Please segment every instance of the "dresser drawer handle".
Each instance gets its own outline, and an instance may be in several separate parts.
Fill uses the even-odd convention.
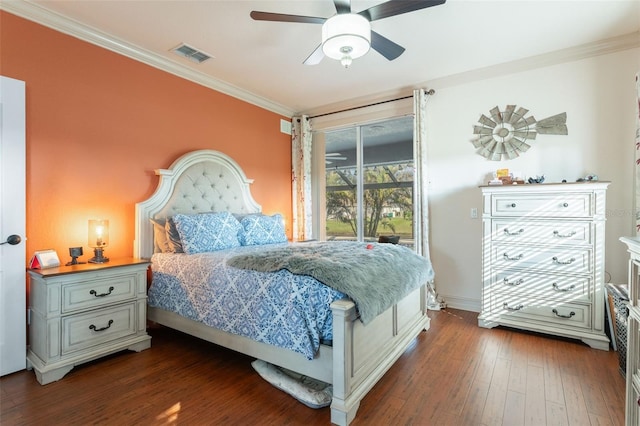
[[[506,301],[503,305],[504,309],[511,311],[516,311],[520,310],[524,308],[524,304],[520,304],[514,307],[510,307]]]
[[[557,283],[554,282],[552,286],[557,291],[563,292],[567,292],[571,291],[575,289],[575,285],[572,285],[567,288],[560,288]]]
[[[504,278],[503,281],[504,284],[510,286],[517,286],[523,283],[525,281],[521,278],[515,281],[511,282],[508,278]]]
[[[555,230],[556,231],[553,231],[554,236],[560,238],[569,238],[575,235],[576,233],[576,231],[572,231],[566,234],[560,234],[559,231]]]
[[[107,293],[97,294],[96,290],[93,290],[93,289],[89,292],[90,294],[95,296],[96,297],[104,297],[110,295],[114,289],[114,287],[112,286],[110,286]]]
[[[518,231],[512,232],[509,231],[508,228],[505,228],[504,231],[505,235],[512,236],[514,236],[522,234],[524,231],[524,229],[519,229]]]
[[[514,261],[521,260],[523,256],[523,254],[519,254],[519,255],[514,257],[510,257],[507,253],[504,253],[503,256],[505,260]]]
[[[96,328],[96,326],[92,324],[92,325],[89,326],[89,329],[93,330],[96,332],[104,331],[105,330],[110,328],[114,321],[111,319],[110,319],[107,326],[100,328]]]
[[[566,208],[570,205],[566,202],[564,202],[562,205],[562,207]]]
[[[574,311],[572,311],[567,315],[560,314],[557,310],[558,309],[553,309],[552,312],[558,317],[568,319],[576,315]]]
[[[577,259],[573,258],[572,258],[567,261],[562,261],[558,260],[558,258],[554,256],[552,259],[555,264],[564,265],[568,265],[572,263]]]
[[[507,207],[515,208],[516,207],[516,203],[510,203],[512,204],[508,204]]]

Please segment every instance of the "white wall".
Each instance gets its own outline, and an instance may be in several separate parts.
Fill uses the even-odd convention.
[[[627,253],[617,238],[633,234],[633,181],[635,114],[634,76],[640,69],[640,49],[635,48],[609,54],[449,87],[435,88],[437,93],[429,98],[428,109],[429,131],[428,135],[431,254],[436,274],[436,289],[450,307],[480,311],[481,283],[481,218],[470,219],[470,209],[475,206],[481,214],[481,196],[479,187],[495,169],[504,168],[522,171],[527,177],[545,174],[546,182],[573,181],[588,174],[597,174],[601,180],[612,181],[607,196],[606,252],[606,269],[611,282],[624,283],[627,279]],[[538,135],[530,150],[513,160],[494,162],[477,155],[472,144],[473,128],[481,114],[487,115],[495,105],[502,109],[509,104],[525,107],[538,120],[563,112],[567,113],[568,135]]]

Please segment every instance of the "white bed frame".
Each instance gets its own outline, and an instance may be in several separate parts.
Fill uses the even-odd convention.
[[[426,294],[423,286],[380,315],[365,327],[358,318],[354,303],[349,300],[342,300],[332,303],[333,323],[333,346],[322,345],[316,358],[311,361],[297,353],[221,331],[161,309],[148,307],[148,319],[155,322],[242,353],[334,385],[331,407],[331,422],[340,425],[348,425],[355,416],[361,400],[401,355],[420,332],[429,328],[430,320],[426,313]],[[237,163],[222,153],[210,150],[200,150],[183,155],[167,169],[155,170],[160,177],[157,189],[149,199],[136,204],[136,225],[134,247],[134,255],[141,258],[150,258],[154,251],[153,226],[149,219],[167,217],[179,213],[197,213],[213,211],[228,211],[239,214],[261,212],[261,207],[252,197],[249,186],[253,181],[247,178]]]

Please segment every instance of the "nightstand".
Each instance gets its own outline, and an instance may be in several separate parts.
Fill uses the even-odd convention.
[[[103,264],[81,264],[40,270],[28,269],[30,279],[29,300],[29,348],[27,356],[27,366],[34,369],[38,382],[43,385],[59,380],[76,365],[116,352],[127,349],[138,352],[150,348],[151,338],[146,331],[147,275],[149,260],[127,258],[113,260]]]

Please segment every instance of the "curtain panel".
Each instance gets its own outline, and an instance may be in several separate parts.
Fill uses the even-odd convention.
[[[417,89],[413,91],[414,111],[414,152],[416,171],[414,182],[415,204],[416,215],[421,216],[420,226],[414,230],[415,236],[415,245],[417,253],[429,259],[430,259],[430,252],[429,248],[430,242],[429,224],[430,220],[429,216],[428,185],[427,130],[427,112],[426,110],[427,98],[435,92],[431,91],[428,92],[423,89]],[[427,283],[427,307],[431,310],[439,310],[447,306],[444,299],[438,295],[433,280]]]
[[[415,230],[416,252],[430,259],[429,246],[429,220],[428,197],[427,161],[426,110],[427,94],[424,89],[417,89],[413,91],[414,109],[414,152],[416,171],[415,175],[419,181],[414,183],[415,204],[416,216],[421,218],[419,227]]]
[[[301,241],[313,238],[312,233],[312,201],[311,178],[311,161],[312,131],[308,115],[303,115],[292,118],[292,187],[293,215],[292,234],[294,241]]]

